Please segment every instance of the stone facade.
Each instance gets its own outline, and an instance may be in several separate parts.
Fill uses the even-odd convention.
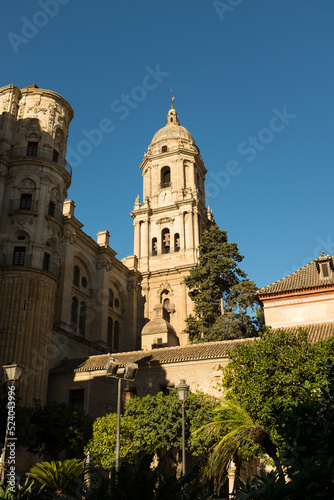
[[[75,203],[65,199],[71,182],[71,168],[65,159],[69,126],[74,113],[69,104],[60,95],[33,85],[22,89],[11,85],[0,89],[0,243],[2,258],[0,265],[0,364],[4,365],[15,362],[25,366],[22,393],[24,404],[30,404],[36,398],[46,402],[48,371],[64,358],[75,358],[109,352],[122,352],[188,344],[184,333],[185,319],[193,309],[183,279],[198,262],[198,247],[202,233],[213,219],[212,211],[206,209],[204,185],[206,170],[193,137],[180,123],[172,102],[166,125],[156,133],[140,166],[143,173],[143,203],[137,198],[132,214],[134,225],[134,255],[119,261],[109,243],[109,231],[99,231],[96,242],[84,232],[83,225],[75,216]]]
[[[139,274],[135,257],[128,257],[129,268],[115,257],[116,253],[109,245],[109,235],[107,231],[98,232],[97,243],[84,233],[82,224],[75,218],[73,201],[64,201],[71,182],[71,168],[65,159],[69,125],[73,115],[73,109],[60,95],[33,85],[22,89],[11,85],[0,89],[0,244],[1,251],[0,272],[0,366],[17,362],[25,367],[21,392],[23,404],[31,404],[35,398],[46,402],[49,369],[66,356],[76,357],[104,352],[135,349],[140,346],[140,333],[143,323],[138,324],[139,307],[142,303]]]
[[[25,366],[22,395],[23,403],[31,403],[34,397],[45,401],[46,396],[53,318],[56,290],[59,283],[60,248],[62,233],[62,207],[71,179],[71,170],[65,159],[68,130],[73,114],[71,107],[61,96],[53,92],[39,89],[35,85],[20,90],[12,85],[0,89],[0,230],[1,236],[0,243],[2,260],[0,264],[0,365],[16,362]]]

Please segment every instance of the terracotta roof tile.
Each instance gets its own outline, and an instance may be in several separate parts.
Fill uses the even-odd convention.
[[[217,359],[227,356],[228,352],[242,342],[254,341],[256,339],[253,338],[249,339],[243,339],[187,345],[187,346],[156,349],[148,351],[133,351],[121,353],[113,353],[113,355],[120,363],[122,367],[128,362],[135,362],[142,366],[156,364],[183,362],[192,360]],[[104,370],[108,355],[103,355],[97,355],[84,358],[72,359],[64,359],[55,367],[49,372],[52,374],[58,374],[72,372]],[[334,322],[324,322],[304,325],[297,325],[281,328],[283,330],[290,331],[295,333],[301,328],[308,330],[308,337],[311,342],[315,342],[323,339],[328,339],[334,335]]]
[[[205,359],[218,359],[227,356],[228,351],[241,342],[244,342],[250,339],[241,339],[237,340],[233,340],[195,344],[184,346],[171,347],[156,349],[148,351],[132,351],[121,353],[111,353],[120,363],[122,367],[128,362],[134,362],[140,365],[147,365],[180,362]],[[70,359],[64,359],[55,367],[49,372],[53,374],[58,373],[103,370],[107,360],[108,354],[103,355],[97,355],[86,358]]]
[[[295,333],[297,333],[299,329],[306,329],[308,332],[308,339],[312,342],[316,342],[322,339],[326,339],[331,338],[334,334],[334,322],[324,322],[320,323],[314,323],[302,325],[295,325],[287,327],[282,327],[279,329]],[[278,328],[273,329],[277,330]]]
[[[333,267],[334,257],[323,253],[321,256],[295,272],[280,280],[274,283],[262,288],[257,291],[257,296],[262,296],[293,291],[326,286],[334,284],[334,276]],[[330,272],[328,277],[324,278],[320,270],[320,264],[324,262],[330,262]]]

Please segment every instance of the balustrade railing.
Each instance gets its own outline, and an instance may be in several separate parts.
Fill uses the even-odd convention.
[[[38,262],[33,264],[33,260],[31,255],[26,255],[23,250],[12,253],[14,254],[7,254],[2,256],[2,266],[7,267],[14,266],[23,267],[45,271],[59,278],[60,273],[60,269],[58,265],[48,259],[43,258],[38,264]]]
[[[59,155],[56,151],[47,149],[43,149],[39,148],[30,149],[26,147],[17,147],[11,149],[6,152],[6,155],[10,158],[18,158],[22,157],[33,158],[37,158],[55,163],[65,168],[66,171],[72,176],[72,169],[70,165],[66,159]]]

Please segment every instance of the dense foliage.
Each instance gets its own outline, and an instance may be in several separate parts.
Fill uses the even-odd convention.
[[[285,405],[291,403],[297,403],[302,400],[304,394],[300,390],[306,380],[311,384],[315,384],[320,389],[326,385],[327,378],[323,370],[323,362],[327,360],[334,360],[334,339],[311,343],[308,339],[306,331],[301,330],[296,334],[279,330],[275,331],[265,330],[258,339],[251,340],[240,344],[230,352],[228,365],[223,370],[223,387],[228,397],[235,397],[250,414],[255,421],[267,428],[272,424],[272,418],[270,414],[270,404],[279,402]]]
[[[184,279],[185,283],[189,289],[189,295],[194,302],[194,313],[186,319],[187,326],[185,330],[188,334],[191,341],[208,341],[247,337],[255,334],[257,327],[257,321],[248,314],[250,307],[253,311],[256,307],[255,296],[256,288],[254,282],[247,279],[247,274],[237,266],[243,259],[235,243],[229,243],[227,237],[227,231],[221,231],[215,223],[203,233],[199,247],[200,254],[199,259],[199,264],[190,271],[189,276]]]
[[[64,403],[50,402],[43,406],[37,400],[34,407],[22,407],[17,400],[16,405],[16,427],[17,447],[21,447],[26,448],[29,452],[37,454],[46,454],[50,459],[57,460],[61,452],[65,451],[68,457],[79,457],[83,455],[84,446],[86,445],[92,434],[92,420],[88,415],[81,411],[75,411]],[[2,443],[4,438],[4,431],[6,427],[7,412],[6,407],[7,401],[6,388],[4,384],[2,391],[2,396],[0,396],[0,420],[2,435],[0,436]]]
[[[171,389],[167,396],[160,392],[154,396],[149,395],[143,398],[135,397],[127,404],[125,415],[121,417],[121,458],[131,461],[132,457],[141,452],[152,454],[156,453],[160,455],[167,451],[180,448],[182,432],[181,406],[175,389]],[[213,408],[217,405],[216,400],[204,394],[189,392],[186,407],[186,446],[188,451],[195,455],[203,451],[207,451],[211,443],[200,436],[192,436],[192,430],[211,420]],[[114,463],[115,457],[116,435],[116,414],[110,414],[95,420],[93,427],[93,436],[87,447],[92,453],[95,463],[105,468],[111,467]]]
[[[313,500],[318,498],[326,500],[332,500],[334,496],[334,371],[333,364],[324,367],[323,373],[325,380],[324,387],[319,391],[318,384],[312,385],[307,381],[300,390],[299,401],[294,403],[284,404],[280,402],[271,406],[271,414],[276,430],[280,437],[280,458],[283,463],[286,476],[288,480],[282,483],[274,472],[268,473],[262,473],[242,486],[236,498],[240,500],[253,500],[267,498],[282,500]]]

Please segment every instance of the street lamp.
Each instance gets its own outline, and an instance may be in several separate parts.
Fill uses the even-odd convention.
[[[135,363],[128,363],[125,365],[123,378],[118,377],[117,373],[120,363],[119,361],[109,354],[108,355],[108,359],[106,365],[106,372],[107,376],[118,379],[117,411],[117,419],[116,442],[116,456],[115,465],[116,475],[118,475],[120,460],[120,424],[121,402],[121,381],[126,380],[133,381],[135,377],[138,370],[138,365]]]
[[[6,452],[8,437],[9,418],[9,414],[10,408],[15,408],[15,392],[9,397],[8,393],[7,416],[6,430],[5,434],[4,447],[2,448],[1,459],[1,484],[4,484],[5,479],[6,459]],[[7,386],[14,385],[20,378],[22,374],[24,368],[15,363],[11,365],[7,365],[3,366],[4,371],[5,371]],[[15,443],[16,438],[12,437]],[[10,401],[12,404],[9,406]]]
[[[176,388],[178,392],[178,396],[180,401],[182,405],[182,475],[185,475],[186,471],[185,456],[185,403],[187,400],[189,387],[186,383],[184,379],[182,379],[179,384]]]

